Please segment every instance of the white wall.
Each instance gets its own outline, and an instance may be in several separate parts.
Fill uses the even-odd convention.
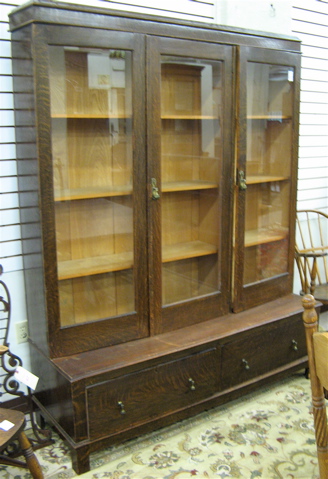
[[[283,34],[291,34],[291,22],[292,0],[226,0],[222,1],[218,0],[216,17],[217,23],[236,27],[276,33]]]
[[[112,0],[68,0],[67,3],[90,5],[105,8],[115,9],[133,12],[184,19],[196,21],[213,22],[216,8],[216,0],[167,0],[163,1],[157,0]]]
[[[26,319],[25,294],[20,236],[20,218],[18,205],[15,138],[12,84],[11,49],[7,15],[13,9],[17,2],[9,0],[5,3],[0,1],[0,261],[4,268],[4,273],[2,277],[9,289],[12,302],[11,328],[9,334],[9,341],[12,351],[23,358],[25,367],[29,368],[28,343],[17,345],[14,324]]]
[[[285,34],[292,33],[303,41],[301,109],[299,164],[298,205],[320,209],[328,213],[328,45],[328,2],[319,0],[168,0],[161,2],[154,0],[119,0],[112,2],[102,0],[78,1],[70,0],[74,3],[83,3],[169,16],[207,22],[215,22],[220,24]],[[24,2],[17,0],[0,0],[0,194],[0,236],[0,256],[5,272],[3,277],[10,289],[13,303],[12,318],[12,325],[9,339],[12,350],[23,358],[25,367],[30,367],[27,344],[20,345],[16,344],[14,323],[26,319],[25,298],[21,252],[15,152],[15,138],[13,105],[10,36],[8,32],[8,13],[14,6]],[[294,291],[298,291],[297,284]]]
[[[292,29],[302,42],[301,96],[300,117],[299,161],[298,182],[298,209],[318,209],[328,214],[328,39],[328,2],[315,0],[295,0],[292,15]],[[299,277],[295,268],[294,283],[294,291],[299,292],[301,288]]]
[[[302,40],[301,100],[299,155],[298,209],[320,209],[328,214],[328,2],[315,0],[295,0],[295,8],[293,8],[292,26],[294,33]]]

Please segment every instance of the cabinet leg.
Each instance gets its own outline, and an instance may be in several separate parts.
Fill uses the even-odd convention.
[[[79,475],[87,472],[90,471],[90,465],[89,454],[90,456],[89,448],[87,445],[76,450],[72,450],[71,453],[72,461],[72,465],[75,472]]]
[[[34,412],[36,420],[36,424],[42,429],[45,429],[46,427],[46,422],[43,416],[40,411],[36,411]]]

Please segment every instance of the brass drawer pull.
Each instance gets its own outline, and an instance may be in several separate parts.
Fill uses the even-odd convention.
[[[126,413],[124,405],[122,401],[118,401],[118,403],[117,403],[120,409],[120,411],[121,415],[125,415]]]
[[[297,341],[293,339],[291,342],[292,343],[292,347],[294,351],[298,351],[298,345]]]
[[[242,362],[244,366],[245,370],[249,370],[250,368],[249,364],[247,360],[243,358],[242,361]]]
[[[196,389],[195,382],[192,378],[189,378],[188,381],[190,386],[190,390],[192,390],[192,391]]]

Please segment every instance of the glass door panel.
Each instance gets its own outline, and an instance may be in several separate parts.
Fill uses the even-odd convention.
[[[162,218],[162,304],[167,305],[218,292],[220,288],[219,246],[220,242],[220,189],[222,162],[222,136],[221,126],[222,104],[222,65],[221,61],[201,60],[188,57],[161,55],[161,168]]]
[[[247,62],[247,140],[246,163],[247,182],[244,244],[245,248],[243,281],[245,285],[272,278],[288,271],[289,230],[290,220],[289,216],[291,187],[292,148],[292,110],[294,98],[294,69],[286,66]]]
[[[122,50],[102,50],[72,47],[61,47],[53,46],[49,48],[53,166],[58,282],[61,326],[73,325],[133,312],[135,307],[133,272],[133,204],[132,163],[132,135],[131,52]]]

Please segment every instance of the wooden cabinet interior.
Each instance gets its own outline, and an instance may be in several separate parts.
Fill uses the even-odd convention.
[[[132,271],[133,265],[133,215],[131,93],[130,74],[131,52],[66,48],[50,46],[49,74],[51,103],[53,164],[54,178],[55,217],[61,326],[67,326],[124,314],[134,310],[134,295]]]
[[[292,295],[299,89],[300,45],[298,40],[205,25],[47,1],[36,1],[17,8],[10,16],[13,45],[13,64],[21,213],[32,370],[40,379],[33,401],[67,440],[72,450],[74,466],[78,474],[89,470],[89,454],[101,447],[127,439],[227,401],[257,386],[299,368],[307,362],[300,299]]]
[[[239,84],[245,83],[245,89],[240,87],[238,109],[241,115],[237,132],[239,144],[243,146],[237,159],[239,194],[236,198],[237,211],[244,211],[245,217],[236,224],[236,241],[243,241],[244,250],[237,253],[234,267],[236,282],[239,286],[235,290],[234,310],[238,311],[254,304],[254,300],[258,293],[258,284],[262,285],[262,298],[270,298],[273,284],[278,285],[281,292],[286,288],[291,288],[288,278],[293,259],[290,253],[290,247],[294,245],[293,225],[295,220],[294,200],[295,196],[295,169],[297,162],[295,155],[295,143],[297,139],[298,125],[295,121],[295,113],[299,100],[299,80],[297,63],[287,53],[288,61],[285,62],[278,52],[268,51],[268,57],[259,51],[247,49],[240,56],[242,67],[240,72]],[[245,114],[245,122],[241,119]]]
[[[207,295],[218,291],[218,250],[220,242],[219,234],[221,165],[222,161],[222,148],[220,148],[220,126],[222,83],[222,62],[170,56],[162,56],[161,66],[161,173],[163,198],[162,205],[162,300],[164,305]]]

